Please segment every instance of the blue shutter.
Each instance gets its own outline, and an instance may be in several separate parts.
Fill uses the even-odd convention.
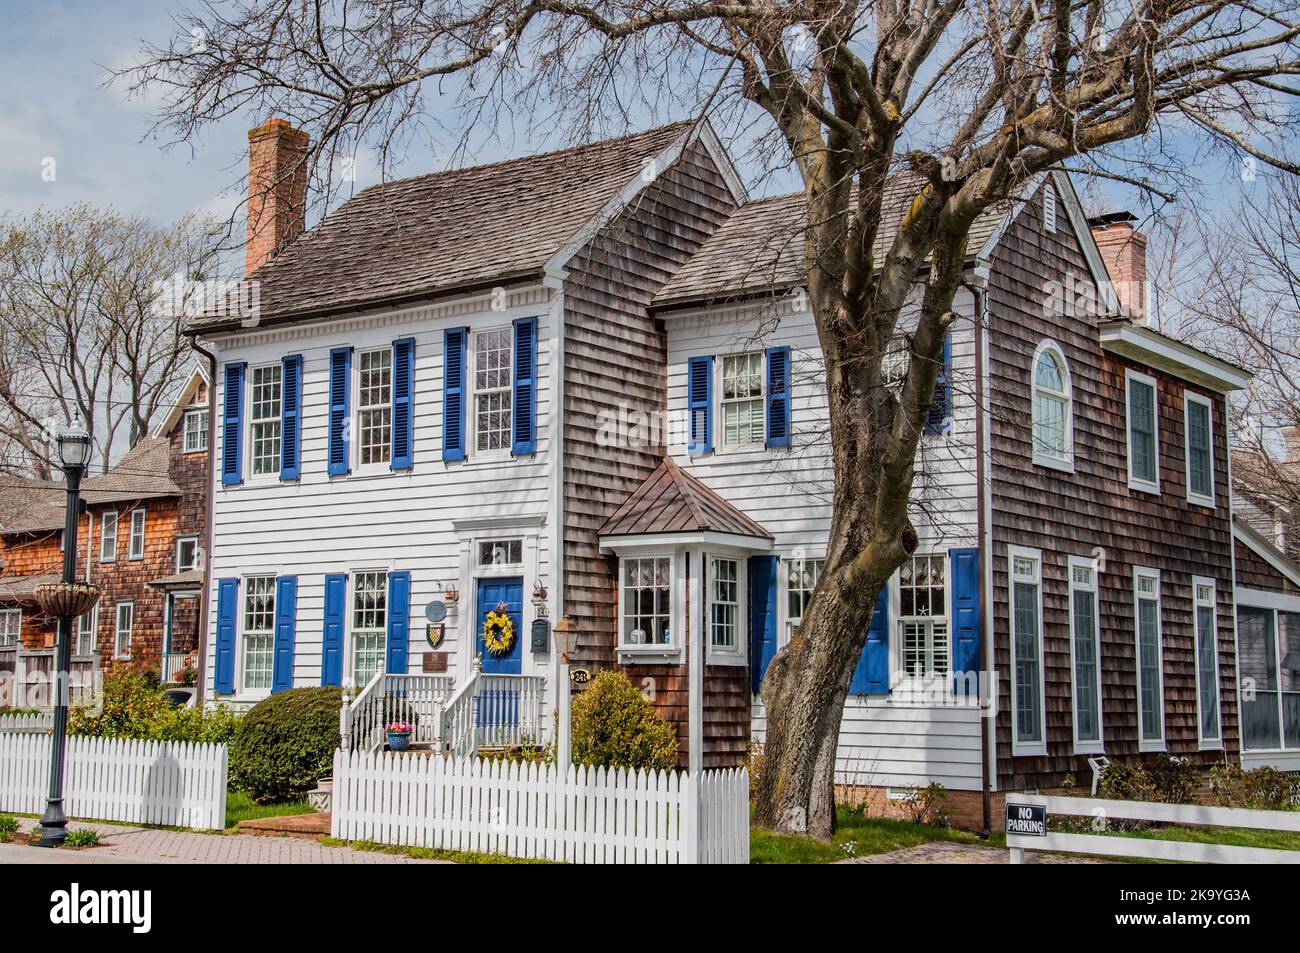
[[[750,624],[751,650],[750,662],[752,689],[755,694],[759,692],[764,674],[776,651],[777,601],[777,576],[779,559],[776,555],[750,556],[749,563]]]
[[[296,576],[281,576],[276,578],[273,678],[272,691],[277,692],[293,688],[293,677],[296,613]]]
[[[281,441],[281,480],[297,480],[300,476],[302,367],[302,355],[291,355],[282,358]]]
[[[952,670],[954,674],[954,692],[964,688],[968,694],[972,683],[957,679],[957,673],[977,673],[973,685],[978,689],[978,674],[980,670],[980,587],[979,550],[975,548],[950,549],[950,583],[952,594],[953,619],[952,634]]]
[[[386,671],[391,674],[406,674],[408,670],[407,656],[408,652],[409,634],[410,572],[403,571],[388,573],[387,630],[387,648]]]
[[[221,481],[223,485],[235,485],[242,482],[242,428],[244,383],[246,364],[241,362],[225,364],[224,389],[222,460],[222,476]]]
[[[330,374],[328,403],[328,458],[327,471],[329,475],[344,475],[350,473],[349,433],[350,429],[349,408],[350,404],[351,348],[345,347],[330,350]]]
[[[413,464],[414,339],[409,337],[392,342],[392,457],[390,467],[393,471],[410,469]]]
[[[931,406],[924,427],[924,434],[931,435],[943,433],[947,422],[952,416],[952,370],[951,333],[944,337],[943,348],[943,364],[936,383]]]
[[[688,452],[692,454],[703,454],[712,452],[712,395],[714,359],[712,355],[690,358],[688,362],[688,410],[690,418]]]
[[[444,340],[444,395],[443,418],[443,461],[465,460],[464,420],[464,380],[466,340],[468,336],[468,328],[451,328],[446,330]]]
[[[775,347],[766,350],[767,397],[766,416],[766,447],[787,447],[791,445],[791,353],[789,347]]]
[[[218,584],[218,602],[216,647],[214,663],[215,671],[215,689],[218,694],[230,695],[234,693],[234,685],[236,626],[238,578],[222,578]]]
[[[535,452],[536,440],[535,432],[537,326],[536,318],[518,318],[514,323],[514,347],[515,363],[513,409],[513,441],[512,454],[517,455],[527,455]]]
[[[849,693],[872,695],[887,694],[890,690],[889,680],[888,613],[888,586],[881,588],[868,630],[866,643],[852,678]]]
[[[346,608],[346,574],[326,574],[325,581],[324,616],[321,667],[321,684],[338,686],[342,684],[344,615]]]

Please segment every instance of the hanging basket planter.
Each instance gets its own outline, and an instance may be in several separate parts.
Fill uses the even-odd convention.
[[[73,618],[81,616],[92,609],[98,601],[100,592],[99,587],[85,583],[60,583],[38,585],[34,591],[35,598],[42,611],[49,615],[60,618]]]

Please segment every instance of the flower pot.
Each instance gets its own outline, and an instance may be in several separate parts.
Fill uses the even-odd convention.
[[[387,738],[388,746],[391,751],[404,751],[408,749],[410,744],[410,732],[387,732]]]

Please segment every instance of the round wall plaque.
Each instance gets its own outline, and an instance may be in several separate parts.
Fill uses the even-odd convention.
[[[446,605],[441,601],[435,600],[428,603],[425,608],[425,615],[427,620],[434,623],[442,621],[446,618],[447,612]]]

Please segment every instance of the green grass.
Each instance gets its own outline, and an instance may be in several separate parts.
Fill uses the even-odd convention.
[[[229,791],[227,797],[225,825],[226,829],[237,827],[238,823],[245,820],[297,815],[310,813],[314,810],[305,799],[283,803],[266,805],[254,803],[245,792]]]
[[[751,864],[819,864],[892,851],[934,841],[952,841],[977,844],[988,844],[975,835],[951,828],[941,828],[891,819],[867,817],[860,811],[841,807],[837,809],[838,829],[832,841],[827,843],[808,837],[779,834],[756,828],[751,829],[750,844]]]
[[[353,849],[407,856],[417,859],[444,860],[462,864],[543,864],[552,862],[543,860],[517,858],[505,855],[426,848],[386,845],[366,840],[346,841],[330,837],[322,837],[319,842],[324,846],[341,847],[349,847]]]
[[[1300,851],[1300,833],[1294,832],[1231,828],[1197,827],[1165,827],[1133,832],[1117,832],[1117,836],[1125,836],[1149,839],[1296,851]]]
[[[98,846],[100,842],[100,835],[97,831],[87,828],[69,830],[63,845],[70,848],[81,848]]]

